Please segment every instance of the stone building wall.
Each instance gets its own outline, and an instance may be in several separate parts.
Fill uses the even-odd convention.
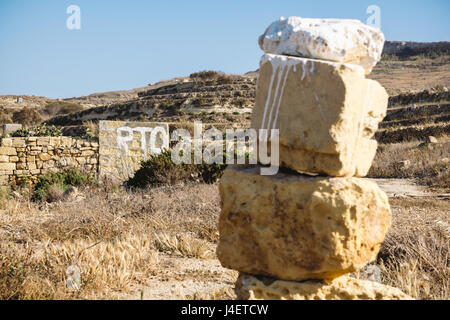
[[[54,171],[59,171],[68,168],[77,168],[84,172],[90,173],[97,176],[98,170],[98,159],[99,143],[95,141],[82,140],[69,137],[19,137],[15,138],[4,138],[0,140],[0,186],[14,186],[26,180],[31,182],[35,182],[39,176]]]

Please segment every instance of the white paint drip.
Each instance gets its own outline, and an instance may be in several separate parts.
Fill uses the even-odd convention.
[[[325,122],[325,117],[323,111],[323,110],[320,104],[318,102],[318,106],[321,117],[324,122]]]
[[[361,73],[365,73],[364,69],[360,66],[351,64],[297,57],[287,56],[267,53],[262,56],[260,64],[261,68],[265,63],[270,62],[272,67],[272,72],[269,84],[267,97],[265,103],[264,111],[260,128],[263,129],[275,129],[278,119],[279,111],[284,93],[285,87],[289,73],[292,67],[296,73],[297,71],[297,65],[301,64],[302,70],[301,80],[303,81],[307,76],[309,80],[311,80],[310,75],[314,73],[315,69],[314,61],[319,61],[322,63],[328,64],[335,67],[342,65],[352,69],[358,69]],[[323,109],[319,103],[318,106],[322,119],[325,120]],[[319,100],[317,94],[313,93],[317,103]],[[275,85],[275,89],[272,97],[272,92]]]
[[[312,63],[312,67],[308,70],[305,65],[308,61],[313,61],[310,59],[289,57],[280,55],[269,54],[265,54],[261,59],[260,65],[263,66],[266,62],[270,62],[272,66],[272,73],[269,85],[268,92],[261,124],[261,129],[275,129],[281,103],[288,75],[292,67],[294,68],[294,72],[297,72],[297,65],[302,63],[302,81],[306,74],[314,70],[314,64]],[[272,98],[273,85],[276,85],[274,95]]]
[[[305,65],[307,61],[303,60],[302,63],[302,75],[301,80],[303,81],[306,75],[306,70]]]
[[[275,76],[276,70],[272,70],[271,80],[270,81],[269,85],[268,92],[265,105],[264,112],[261,124],[261,129],[264,129],[264,125],[267,112],[270,99],[271,99],[271,95],[273,83]],[[261,61],[261,66],[267,61]],[[264,58],[266,56],[263,56],[263,60]],[[273,68],[273,65],[272,66]]]
[[[272,125],[272,129],[275,129],[277,120],[278,120],[278,116],[282,98],[284,94],[284,91],[288,75],[289,75],[291,65],[288,65],[287,68],[284,78],[282,86],[282,88],[278,102],[276,109],[275,117]],[[296,65],[294,65],[294,72],[296,69]]]
[[[355,144],[352,151],[352,158],[351,160],[354,168],[356,169],[356,162],[355,155],[356,149],[359,145],[361,136],[364,129],[364,119],[369,109],[369,104],[371,100],[372,102],[372,94],[373,96],[371,85],[371,81],[367,81],[366,96],[361,117],[358,124],[359,128],[359,134],[358,134],[356,139],[355,140]]]
[[[276,70],[279,69],[278,74],[278,79],[276,88],[273,102],[272,103],[268,120],[267,127],[265,128],[270,129],[270,125],[272,118],[272,116],[276,102],[279,98],[278,94],[280,85],[281,83],[281,79],[283,72],[285,69],[286,65],[281,65],[281,69],[279,66],[277,68],[273,68]],[[263,123],[263,125],[264,127],[265,123]]]

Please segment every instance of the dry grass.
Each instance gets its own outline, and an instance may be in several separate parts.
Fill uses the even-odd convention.
[[[65,190],[64,191],[64,186],[55,183],[48,187],[47,199],[49,202],[53,202],[56,201],[61,198]]]
[[[378,264],[381,268],[383,282],[398,287],[408,294],[417,299],[450,299],[450,220],[448,214],[450,206],[448,200],[395,198],[390,200],[393,212],[393,227],[389,232],[379,254]]]
[[[75,299],[138,298],[141,290],[154,291],[151,296],[158,298],[158,292],[163,292],[165,297],[204,299],[229,299],[234,297],[232,290],[234,276],[217,267],[217,260],[213,260],[218,234],[216,227],[220,206],[217,185],[192,184],[176,187],[163,187],[131,192],[121,189],[102,187],[88,187],[79,193],[84,197],[72,202],[34,203],[20,197],[1,200],[3,211],[0,216],[0,299]],[[416,299],[448,299],[450,282],[449,271],[449,247],[450,227],[448,201],[433,199],[392,198],[391,202],[393,213],[393,225],[382,247],[377,264],[381,270],[383,283],[398,287]],[[66,269],[73,264],[81,268],[81,290],[69,290],[66,286]],[[200,288],[185,295],[181,294],[183,286]],[[206,282],[210,284],[211,290],[204,289]],[[174,285],[181,289],[171,292]]]
[[[168,253],[179,256],[203,259],[212,258],[218,237],[215,226],[218,212],[218,194],[210,192],[210,185],[190,185],[176,188],[162,188],[129,193],[124,190],[115,191],[92,187],[81,191],[85,199],[72,202],[34,203],[23,198],[2,200],[4,211],[0,215],[0,299],[75,299],[111,297],[114,292],[127,293],[134,285],[142,283],[158,269],[158,252]],[[70,265],[77,265],[81,268],[82,285],[79,291],[68,290],[65,285],[67,278],[65,271]]]
[[[211,248],[207,241],[197,239],[191,236],[187,235],[173,235],[166,233],[155,234],[155,247],[161,252],[192,258],[214,258],[214,253]]]
[[[390,95],[394,95],[412,90],[411,88],[417,89],[432,88],[441,85],[446,86],[450,86],[450,66],[449,61],[450,57],[447,55],[435,57],[426,57],[418,56],[405,60],[394,61],[390,60],[383,60],[378,63],[369,77],[380,82],[387,90]]]
[[[99,128],[98,123],[91,120],[89,120],[83,123],[83,124],[86,128],[88,133],[89,133],[97,137],[99,136]]]
[[[384,145],[380,145],[369,173],[368,176],[374,178],[415,178],[420,183],[431,187],[450,190],[450,169],[448,171],[450,155],[450,144],[447,137],[444,137],[439,144],[433,144],[426,146],[420,146],[421,142],[417,141]],[[407,161],[406,165],[401,161]]]

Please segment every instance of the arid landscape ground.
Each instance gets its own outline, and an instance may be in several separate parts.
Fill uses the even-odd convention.
[[[222,268],[214,253],[218,240],[217,222],[220,211],[220,201],[217,184],[192,181],[182,182],[138,189],[132,189],[107,183],[81,185],[70,197],[62,197],[59,188],[49,189],[48,201],[31,200],[32,188],[26,184],[21,188],[2,193],[0,205],[0,299],[235,299],[233,288],[238,273]],[[380,147],[368,177],[376,180],[389,195],[393,218],[392,227],[374,264],[381,273],[377,281],[397,287],[416,299],[450,299],[450,173],[450,52],[442,51],[386,53],[370,77],[384,85],[391,97],[387,116],[376,135]],[[254,101],[257,71],[243,75],[212,74],[203,79],[200,74],[177,78],[133,90],[95,94],[85,97],[60,100],[24,96],[20,104],[15,96],[0,96],[2,119],[21,120],[20,111],[35,112],[36,124],[43,121],[64,127],[65,132],[95,132],[96,120],[113,119],[169,122],[172,127],[190,127],[195,119],[219,128],[248,126]],[[81,268],[81,285],[78,291],[67,288],[67,268],[73,264]],[[352,276],[366,279],[372,276],[366,269]]]

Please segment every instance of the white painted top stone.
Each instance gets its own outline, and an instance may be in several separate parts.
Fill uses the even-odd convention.
[[[270,25],[265,32],[259,39],[259,44],[262,50],[269,53],[295,56],[339,62],[356,64],[362,66],[368,75],[381,57],[385,39],[383,34],[380,30],[366,25],[358,20],[342,19],[317,19],[294,17],[290,17],[286,19],[282,17]]]

